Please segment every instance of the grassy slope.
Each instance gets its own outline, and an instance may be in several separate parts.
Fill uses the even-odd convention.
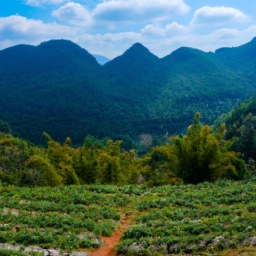
[[[141,255],[162,255],[164,250],[170,254],[187,253],[194,254],[205,252],[212,254],[225,250],[241,248],[248,239],[256,236],[255,212],[256,208],[256,177],[248,181],[235,182],[229,181],[222,181],[217,184],[204,183],[196,186],[192,185],[156,187],[151,189],[141,186],[127,186],[121,187],[97,185],[83,186],[73,186],[62,188],[34,188],[0,187],[1,194],[0,199],[0,243],[13,243],[27,245],[39,245],[45,248],[59,248],[65,251],[89,250],[91,248],[97,248],[102,235],[111,236],[122,215],[129,215],[133,218],[131,227],[125,231],[117,250],[125,255],[139,248]]]

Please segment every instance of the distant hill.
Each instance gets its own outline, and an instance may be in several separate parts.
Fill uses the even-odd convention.
[[[251,42],[240,47],[219,49],[214,53],[208,53],[192,48],[182,47],[163,58],[159,58],[138,42],[120,56],[101,66],[90,53],[70,41],[64,40],[53,40],[42,43],[38,46],[19,45],[0,51],[0,87],[1,91],[0,112],[0,118],[10,124],[13,132],[35,143],[41,143],[45,140],[41,135],[44,130],[56,140],[62,141],[69,135],[74,143],[82,143],[84,137],[88,134],[102,138],[122,139],[126,148],[134,147],[139,135],[143,133],[149,133],[156,139],[167,135],[181,133],[190,123],[195,112],[201,111],[203,122],[211,123],[221,114],[229,110],[238,103],[248,98],[256,92],[255,76],[256,60],[255,56],[256,48],[255,38]]]
[[[105,57],[100,55],[94,55],[96,54],[92,55],[95,57],[97,61],[100,65],[104,65],[106,63],[110,61],[111,60]]]

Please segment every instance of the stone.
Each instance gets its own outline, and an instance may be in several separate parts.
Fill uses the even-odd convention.
[[[222,241],[224,241],[224,237],[222,236],[217,236],[219,237],[215,237],[212,242],[213,247],[214,246],[221,242]]]
[[[243,245],[248,245],[255,246],[256,244],[256,236],[252,237],[251,237],[243,241]]]

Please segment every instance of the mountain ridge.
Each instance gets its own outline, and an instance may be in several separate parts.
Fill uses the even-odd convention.
[[[0,87],[4,96],[0,103],[0,119],[10,123],[14,132],[35,143],[42,143],[43,139],[41,133],[46,130],[55,140],[63,141],[68,135],[76,143],[82,143],[83,138],[88,134],[101,138],[109,137],[126,141],[125,147],[130,147],[138,140],[138,136],[143,133],[149,133],[156,137],[164,137],[167,133],[171,135],[185,130],[196,110],[202,112],[202,122],[212,122],[221,114],[227,111],[240,102],[256,92],[256,86],[254,81],[256,61],[253,56],[256,47],[254,38],[251,43],[229,49],[228,52],[236,57],[230,58],[224,50],[218,50],[214,53],[207,53],[190,47],[182,47],[163,58],[159,58],[150,52],[146,47],[139,43],[134,44],[121,55],[108,62],[102,66],[96,61],[95,57],[86,50],[68,40],[52,40],[42,43],[38,46],[17,45],[0,51],[0,63],[4,63],[0,68]],[[244,52],[248,53],[241,63],[235,59]]]

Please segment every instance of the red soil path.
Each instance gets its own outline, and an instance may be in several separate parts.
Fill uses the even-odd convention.
[[[112,256],[116,255],[114,250],[116,245],[119,243],[121,237],[123,232],[130,227],[130,219],[127,218],[127,216],[124,216],[121,220],[121,225],[117,229],[112,235],[111,237],[103,237],[104,245],[97,250],[89,252],[87,252],[89,256]]]

